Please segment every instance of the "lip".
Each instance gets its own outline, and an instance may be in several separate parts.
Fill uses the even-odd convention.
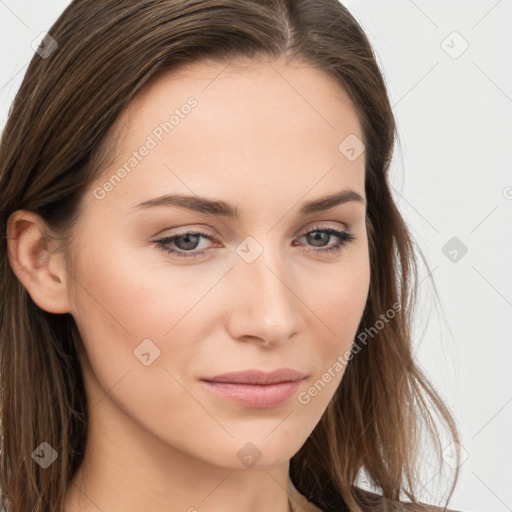
[[[302,373],[288,368],[283,368],[268,372],[254,370],[226,373],[212,377],[200,379],[206,389],[214,393],[246,407],[260,409],[276,407],[287,401],[297,390],[306,376]]]
[[[257,384],[264,385],[295,381],[305,378],[304,374],[289,368],[282,368],[267,372],[255,369],[244,371],[226,373],[202,379],[201,380],[212,382],[225,383]]]

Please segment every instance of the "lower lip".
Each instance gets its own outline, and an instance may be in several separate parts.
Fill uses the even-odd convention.
[[[287,401],[298,389],[303,379],[295,381],[278,383],[266,385],[214,382],[206,381],[202,381],[207,388],[215,393],[246,407],[258,409],[262,409],[276,407]]]

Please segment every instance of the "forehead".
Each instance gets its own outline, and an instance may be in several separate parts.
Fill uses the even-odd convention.
[[[260,200],[279,190],[297,200],[315,186],[319,194],[348,186],[364,194],[364,155],[351,162],[340,149],[340,145],[348,136],[363,140],[360,123],[352,103],[346,93],[333,77],[309,64],[274,60],[270,61],[247,61],[228,64],[211,61],[202,61],[160,74],[137,95],[116,122],[117,142],[115,161],[97,182],[102,184],[123,165],[126,171],[111,194],[126,201],[128,208],[140,199],[147,199],[158,191],[192,193],[204,196],[221,195],[226,199],[240,197],[241,189],[248,200],[258,189]],[[151,148],[135,161],[134,153],[145,146]]]
[[[309,128],[344,132],[348,129],[362,138],[358,119],[352,102],[340,84],[327,72],[303,62],[287,62],[283,60],[254,60],[240,61],[227,64],[209,60],[183,65],[176,70],[161,73],[136,96],[120,117],[119,122],[128,128],[135,121],[138,127],[149,130],[154,120],[167,119],[191,97],[197,98],[199,108],[195,108],[192,117],[203,129],[218,132],[221,127],[225,129],[261,127],[260,136],[266,132],[270,136],[276,133],[288,133],[295,123],[295,132],[303,133]],[[307,125],[297,125],[296,121],[309,121]]]

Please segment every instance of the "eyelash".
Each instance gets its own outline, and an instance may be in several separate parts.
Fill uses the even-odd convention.
[[[155,241],[157,247],[162,250],[180,257],[187,258],[194,258],[203,255],[207,250],[198,251],[194,252],[190,251],[178,251],[170,248],[170,244],[177,239],[190,235],[195,236],[200,236],[204,238],[211,239],[209,235],[202,232],[193,231],[189,232],[186,232],[159,240]],[[329,228],[324,228],[316,227],[304,233],[301,238],[306,235],[317,232],[327,233],[330,235],[338,237],[340,241],[337,245],[326,248],[316,249],[314,248],[309,250],[319,253],[335,253],[341,250],[344,246],[353,241],[356,237],[352,234],[346,231]]]

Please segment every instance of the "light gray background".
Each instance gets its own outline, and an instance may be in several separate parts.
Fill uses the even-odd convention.
[[[426,267],[421,264],[420,309],[416,326],[415,349],[419,362],[455,415],[461,431],[464,459],[459,484],[449,507],[466,512],[503,512],[512,510],[512,327],[512,236],[512,0],[455,1],[437,0],[348,0],[343,2],[362,25],[371,40],[386,78],[399,129],[400,141],[396,148],[392,168],[395,196],[427,261],[442,302],[436,306]],[[32,55],[31,42],[49,28],[69,1],[0,0],[0,127],[4,126],[8,110]],[[456,247],[443,248],[452,237],[457,237],[469,250],[464,256]],[[425,489],[425,498],[439,493],[434,479]],[[460,56],[464,41],[470,46]],[[450,463],[448,447],[445,462]]]

